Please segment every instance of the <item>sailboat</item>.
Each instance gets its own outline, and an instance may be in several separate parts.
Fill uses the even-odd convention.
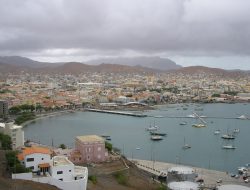
[[[185,142],[185,137],[184,140],[184,144],[182,148],[184,149],[188,149],[192,147],[191,146]]]
[[[228,144],[221,147],[224,149],[236,149],[236,147],[230,144]]]
[[[195,118],[200,120],[202,122],[200,123],[191,125],[194,127],[199,128],[201,128],[206,127],[205,123],[206,125],[206,121],[205,120],[201,118],[202,117],[197,114],[198,113],[193,112],[193,114],[195,117]]]
[[[147,128],[145,129],[148,131],[157,131],[159,127],[156,125],[155,126],[155,122],[153,126],[150,124],[151,125]]]

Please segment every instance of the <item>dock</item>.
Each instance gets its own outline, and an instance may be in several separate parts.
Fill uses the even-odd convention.
[[[241,185],[250,187],[250,184],[243,181],[242,177],[236,178],[231,177],[229,173],[227,172],[218,171],[209,169],[208,169],[189,166],[187,167],[192,167],[199,176],[200,178],[204,179],[205,185],[206,187],[220,185],[230,184]],[[134,159],[130,159],[131,161],[135,163],[137,167],[148,172],[153,174],[157,176],[159,176],[162,170],[166,170],[172,167],[180,166],[182,165],[177,164],[161,162],[145,160]],[[222,182],[218,184],[217,182],[220,178]]]
[[[104,113],[113,114],[123,115],[137,117],[147,117],[147,115],[138,113],[127,112],[123,112],[119,111],[108,110],[94,109],[86,108],[85,111],[96,112]]]

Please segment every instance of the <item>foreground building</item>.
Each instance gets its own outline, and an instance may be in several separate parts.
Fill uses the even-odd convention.
[[[22,126],[15,125],[14,122],[10,122],[6,123],[0,123],[0,132],[2,133],[10,136],[12,141],[12,148],[15,149],[16,149],[23,146],[24,144],[24,133],[22,127]]]
[[[42,147],[28,147],[23,149],[21,153],[17,156],[20,160],[26,167],[31,168],[33,172],[28,173],[16,174],[12,174],[12,179],[18,179],[29,180],[52,185],[64,190],[86,190],[87,186],[88,173],[88,169],[86,167],[76,166],[65,156],[56,156],[51,159],[50,160],[51,152],[48,148]]]

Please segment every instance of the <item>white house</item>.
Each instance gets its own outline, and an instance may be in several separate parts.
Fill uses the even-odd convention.
[[[12,174],[12,179],[19,179],[36,181],[37,182],[50,184],[64,190],[86,190],[87,186],[88,174],[88,170],[86,167],[76,166],[64,156],[56,156],[50,159],[50,150],[46,148],[42,147],[28,147],[23,149],[21,154],[18,155],[19,160],[21,159],[22,163],[27,167],[34,167],[33,171],[36,171],[36,173],[30,173]]]
[[[7,123],[0,123],[0,132],[4,133],[5,134],[10,136],[12,141],[12,148],[15,149],[19,147],[22,147],[24,144],[24,133],[22,127],[22,126],[15,125],[14,122],[9,122]]]
[[[47,172],[49,168],[49,163],[51,159],[51,155],[52,153],[49,148],[44,147],[32,146],[33,147],[28,147],[22,148],[22,152],[18,154],[18,158],[21,162],[26,168],[30,168],[33,172],[37,171],[41,171],[42,168],[42,172]]]

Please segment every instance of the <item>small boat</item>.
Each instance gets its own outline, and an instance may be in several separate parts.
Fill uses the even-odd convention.
[[[157,131],[158,130],[158,126],[151,126],[145,129],[148,131]]]
[[[180,125],[187,125],[187,123],[188,122],[184,121],[179,124]]]
[[[186,116],[189,118],[195,118],[197,117],[193,114],[189,115]]]
[[[216,135],[220,134],[221,132],[219,129],[217,130],[215,130],[214,133]]]
[[[163,118],[165,117],[161,115],[158,115],[154,116],[154,118]]]
[[[231,140],[235,139],[235,136],[231,134],[224,134],[224,136],[223,134],[221,138],[229,140]]]
[[[184,140],[184,144],[182,148],[184,149],[188,149],[192,147],[191,146],[185,142],[185,137]]]
[[[188,108],[187,107],[183,107],[183,110],[187,110]]]
[[[163,139],[162,136],[158,135],[152,135],[151,138],[151,140],[156,141],[162,140]]]
[[[236,149],[236,147],[232,145],[225,145],[221,148],[226,149]]]
[[[140,150],[142,148],[138,147],[137,146],[136,150]]]
[[[166,136],[168,134],[164,133],[156,132],[151,131],[150,134],[153,135]]]
[[[201,128],[206,127],[206,125],[204,124],[193,124],[192,127]]]
[[[237,119],[241,119],[244,120],[249,119],[244,115],[240,115],[242,116],[237,117]]]
[[[239,133],[240,131],[240,129],[234,129],[233,132],[235,133]]]
[[[103,134],[103,135],[100,136],[102,137],[106,140],[110,140],[109,141],[111,140],[111,136]]]

